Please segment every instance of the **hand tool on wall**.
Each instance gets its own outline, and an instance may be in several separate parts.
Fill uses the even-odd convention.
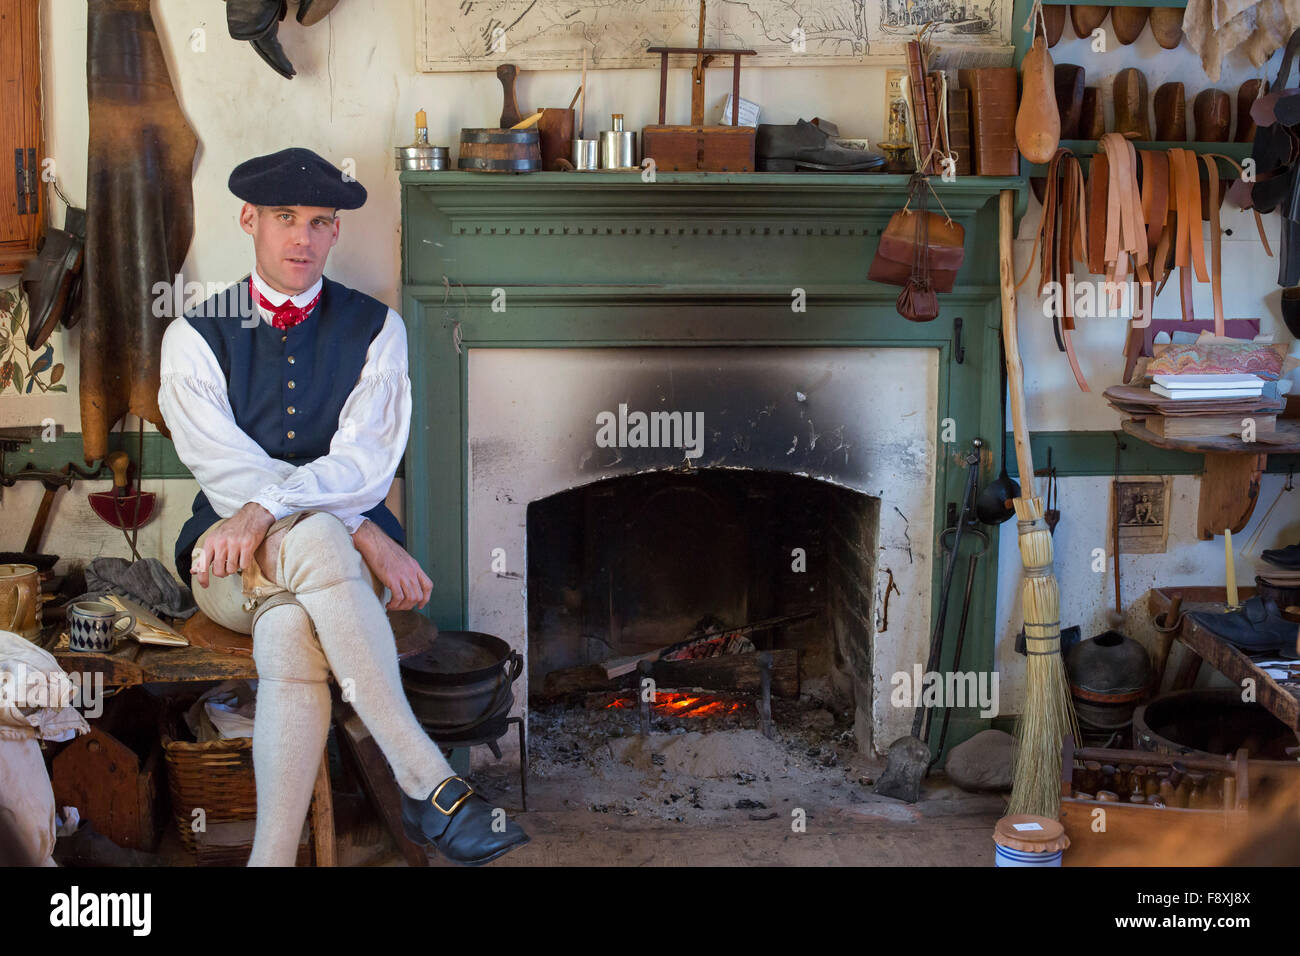
[[[966,633],[976,571],[977,562],[987,551],[990,544],[988,534],[977,528],[971,528],[969,533],[974,536],[978,544],[977,549],[972,551],[968,557],[968,567],[959,626],[953,655],[952,672],[960,671],[963,647]],[[938,742],[935,751],[934,761],[938,760],[943,753],[953,702],[949,699],[945,704]],[[955,534],[955,529],[947,529],[941,537],[941,544],[947,549],[949,533]]]
[[[980,494],[975,507],[980,522],[989,525],[999,525],[1015,515],[1011,501],[1021,495],[1021,489],[1018,483],[1009,477],[1006,454],[1006,413],[1007,371],[1004,351],[999,350],[999,360],[1001,375],[999,431],[1001,435],[1001,469],[999,477],[987,485]]]
[[[911,735],[896,739],[888,748],[886,769],[875,786],[874,793],[914,803],[919,799],[921,782],[931,763],[931,751],[928,743],[929,733],[928,708],[923,704],[922,687],[913,686],[914,711]],[[977,438],[972,441],[972,451],[963,458],[967,473],[960,515],[955,526],[942,533],[941,538],[952,532],[952,544],[946,555],[937,613],[930,638],[925,674],[937,672],[942,659],[942,646],[952,581],[963,534],[972,528],[975,518],[974,507],[983,442]]]
[[[1032,494],[1032,483],[1028,486],[1030,494],[1014,499],[1023,569],[1022,602],[1027,650],[1027,690],[1023,712],[1017,728],[1019,747],[1009,813],[1029,813],[1056,818],[1059,811],[1062,745],[1068,733],[1080,740],[1060,647],[1059,587],[1053,571],[1053,541],[1044,519],[1042,498]],[[1034,471],[1025,404],[1024,377],[1018,342],[1013,252],[1015,191],[1002,190],[999,203],[999,264],[1001,280],[1002,329],[1009,383],[1009,394],[1019,475],[1033,477]]]
[[[127,454],[120,449],[111,453],[105,461],[113,472],[113,491],[91,493],[88,498],[92,508],[99,518],[114,527],[122,530],[129,544],[133,556],[137,561],[141,557],[135,545],[137,530],[149,521],[153,514],[155,503],[155,493],[141,491],[137,480],[134,490],[131,490],[130,473],[132,465]]]
[[[1052,535],[1060,519],[1059,503],[1057,483],[1057,472],[1052,459],[1052,450],[1049,445],[1048,452],[1048,488],[1044,518]]]

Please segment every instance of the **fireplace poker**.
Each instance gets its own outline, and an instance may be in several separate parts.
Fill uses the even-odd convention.
[[[989,545],[989,537],[979,528],[973,528],[969,531],[982,543],[978,550],[972,552],[968,558],[968,572],[964,590],[962,610],[954,653],[952,668],[954,672],[959,671],[966,632],[974,582],[978,560],[987,552]],[[945,707],[936,750],[931,765],[938,760],[943,751],[953,705],[949,699]],[[941,536],[941,543],[946,547],[948,534],[955,534],[956,529],[946,529]]]
[[[768,652],[762,652],[757,656],[760,669],[760,698],[758,706],[761,731],[764,737],[772,740],[775,736],[771,710],[771,682],[773,662],[772,654]]]

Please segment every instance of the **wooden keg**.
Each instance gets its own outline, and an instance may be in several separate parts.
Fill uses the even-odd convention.
[[[516,130],[497,128],[463,128],[461,135],[459,156],[457,165],[459,169],[489,172],[529,172],[542,170],[542,164],[538,130],[534,128]]]

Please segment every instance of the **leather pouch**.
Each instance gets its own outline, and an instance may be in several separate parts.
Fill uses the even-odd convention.
[[[938,316],[937,293],[951,291],[964,257],[964,227],[926,209],[929,185],[924,176],[913,176],[907,206],[893,215],[882,235],[868,273],[869,280],[904,286],[896,302],[898,313],[911,321],[928,321]]]

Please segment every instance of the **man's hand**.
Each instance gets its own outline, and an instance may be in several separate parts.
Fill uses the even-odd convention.
[[[255,553],[275,519],[264,507],[250,501],[205,539],[202,552],[192,564],[191,573],[201,587],[209,587],[209,572],[219,577],[237,573],[253,564]]]
[[[425,607],[431,595],[432,582],[412,557],[372,521],[366,520],[353,535],[353,543],[376,578],[392,592],[392,598],[386,606],[388,610],[406,610]]]

